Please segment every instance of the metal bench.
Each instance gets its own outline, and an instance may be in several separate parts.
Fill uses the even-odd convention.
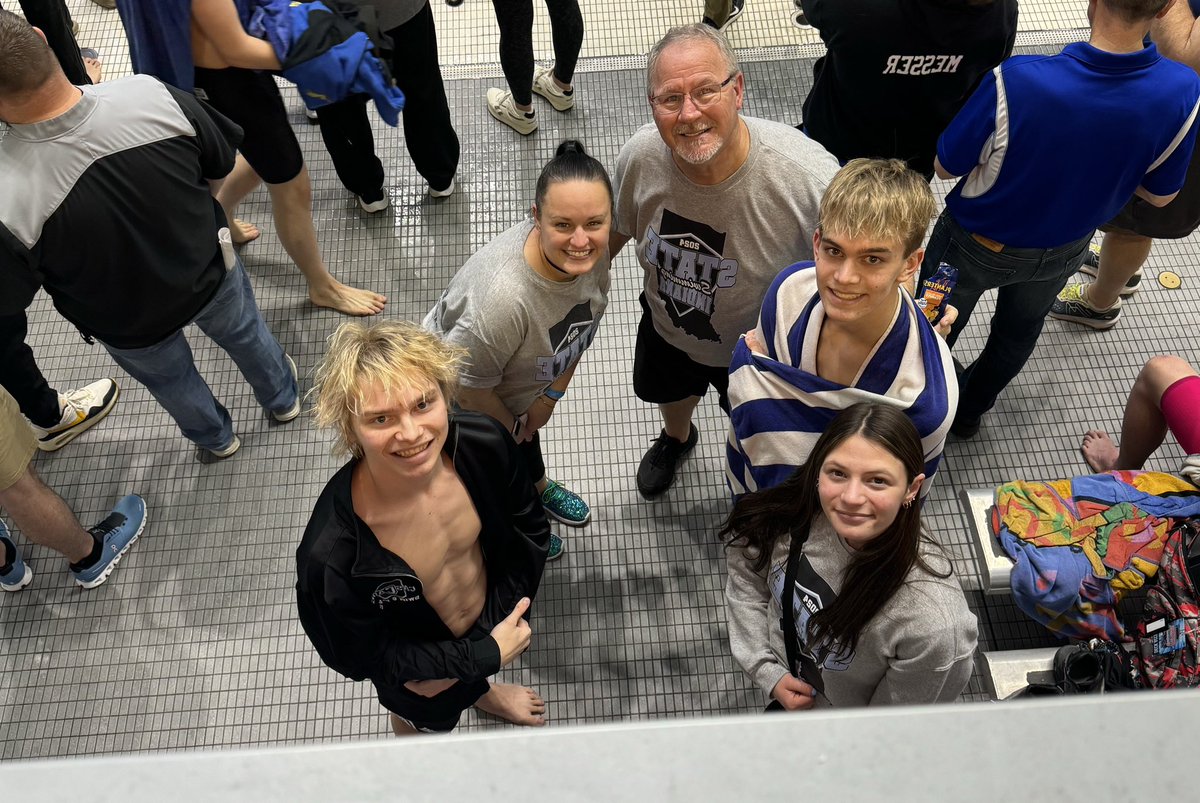
[[[986,652],[980,654],[978,666],[986,690],[992,700],[1003,700],[1029,685],[1030,681],[1053,683],[1053,661],[1057,647]]]
[[[994,489],[973,489],[960,492],[961,502],[971,524],[972,539],[971,544],[977,562],[982,590],[989,595],[1010,594],[1010,578],[1013,562],[1001,549],[990,531],[989,520],[989,510],[994,503]]]

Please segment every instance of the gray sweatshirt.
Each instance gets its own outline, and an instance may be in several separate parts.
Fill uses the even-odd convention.
[[[816,696],[816,706],[844,707],[887,704],[948,702],[956,700],[970,678],[977,638],[977,622],[954,575],[940,579],[915,566],[900,588],[862,632],[855,653],[847,655],[842,648],[831,649],[820,669],[826,694]],[[788,672],[781,620],[781,598],[786,572],[789,541],[785,538],[776,544],[766,576],[755,572],[739,547],[727,550],[728,574],[726,593],[731,650],[744,671],[769,697],[778,681]],[[819,610],[836,598],[853,552],[834,531],[823,514],[813,524],[802,555],[796,581],[795,619],[802,650],[813,652],[805,633],[810,610]],[[925,546],[921,557],[937,572],[949,570],[949,561],[935,548]]]

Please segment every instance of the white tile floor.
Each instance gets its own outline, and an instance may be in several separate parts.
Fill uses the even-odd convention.
[[[201,463],[162,411],[97,348],[88,348],[41,297],[31,311],[31,343],[50,382],[65,389],[106,374],[123,381],[123,399],[109,419],[61,452],[37,457],[37,469],[86,522],[100,517],[111,500],[130,491],[142,492],[151,507],[147,533],[108,584],[90,593],[71,588],[60,560],[42,550],[27,548],[35,585],[0,602],[0,759],[381,737],[388,727],[368,686],[349,683],[323,667],[300,631],[293,611],[293,552],[315,496],[339,463],[328,455],[328,440],[301,420],[282,428],[265,423],[229,360],[202,337],[193,339],[200,368],[236,419],[245,444],[239,456],[219,464]],[[595,522],[567,534],[569,553],[549,570],[537,603],[534,646],[507,678],[537,686],[549,702],[552,724],[749,710],[759,701],[728,656],[722,603],[723,565],[714,532],[727,498],[721,477],[723,417],[711,401],[700,409],[701,445],[666,498],[649,505],[634,490],[633,469],[658,426],[656,412],[633,397],[629,384],[639,276],[628,253],[617,260],[611,311],[550,431],[547,457],[554,473],[593,503]],[[469,254],[524,214],[538,168],[563,136],[578,136],[610,167],[622,142],[649,117],[641,93],[640,56],[667,25],[699,17],[700,2],[582,3],[588,30],[580,76],[581,106],[569,115],[547,115],[537,136],[521,139],[486,116],[482,92],[499,78],[493,9],[481,0],[454,9],[435,4],[453,114],[464,146],[459,193],[444,202],[429,202],[394,129],[377,130],[394,204],[382,217],[364,217],[338,183],[315,130],[305,125],[294,96],[293,118],[314,179],[314,215],[330,266],[341,277],[388,293],[388,316],[419,319]],[[1030,364],[973,442],[950,444],[929,509],[930,526],[954,552],[965,584],[976,587],[956,491],[1016,477],[1069,475],[1083,469],[1076,450],[1081,432],[1093,423],[1116,428],[1128,388],[1145,357],[1168,350],[1196,360],[1197,294],[1192,266],[1200,249],[1194,237],[1156,247],[1147,276],[1168,268],[1184,276],[1183,289],[1167,291],[1149,280],[1116,329],[1103,334],[1051,321]],[[750,114],[795,122],[819,46],[815,34],[790,27],[790,0],[754,1],[728,33],[746,60]],[[243,208],[265,233],[243,253],[268,323],[300,365],[303,388],[339,317],[307,306],[300,277],[282,253],[261,192]],[[1020,44],[1053,51],[1056,43],[1080,37],[1085,2],[1022,2]],[[102,49],[109,78],[130,70],[117,16],[84,0],[68,0],[81,29],[79,43]],[[986,644],[1017,646],[1043,638],[1014,609],[973,595]],[[981,346],[990,310],[986,300],[957,348],[966,359]],[[1151,465],[1170,471],[1179,452],[1171,443]],[[538,53],[549,53],[543,17]],[[490,726],[471,714],[463,727]]]

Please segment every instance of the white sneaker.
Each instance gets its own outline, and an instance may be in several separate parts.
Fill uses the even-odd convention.
[[[357,201],[364,212],[371,214],[377,213],[386,209],[390,206],[390,199],[385,190],[381,199],[371,202],[366,202],[362,196],[357,196]]]
[[[538,67],[535,72],[532,91],[546,99],[557,111],[564,112],[573,108],[575,102],[573,93],[573,89],[565,90],[560,89],[553,76],[553,67]]]
[[[31,423],[30,425],[36,436],[38,449],[47,453],[61,448],[102,419],[111,411],[119,395],[119,389],[114,380],[106,378],[91,383],[83,387],[59,395],[61,414],[60,421],[50,428],[43,428]]]
[[[490,87],[487,91],[487,105],[489,113],[496,119],[509,126],[522,135],[528,135],[538,128],[538,122],[533,111],[524,112],[516,108],[510,91]]]
[[[241,443],[240,439],[235,433],[229,445],[220,449],[214,449],[208,450],[215,458],[224,459],[230,457],[240,449]]]
[[[433,198],[443,198],[448,197],[454,193],[456,189],[456,179],[452,177],[450,184],[445,189],[439,190],[435,190],[431,185],[428,190],[428,195]]]

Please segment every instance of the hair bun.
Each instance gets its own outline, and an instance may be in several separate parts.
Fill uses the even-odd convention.
[[[557,148],[555,153],[556,157],[571,153],[577,153],[583,155],[588,155],[582,143],[577,140],[572,139],[561,142]]]

